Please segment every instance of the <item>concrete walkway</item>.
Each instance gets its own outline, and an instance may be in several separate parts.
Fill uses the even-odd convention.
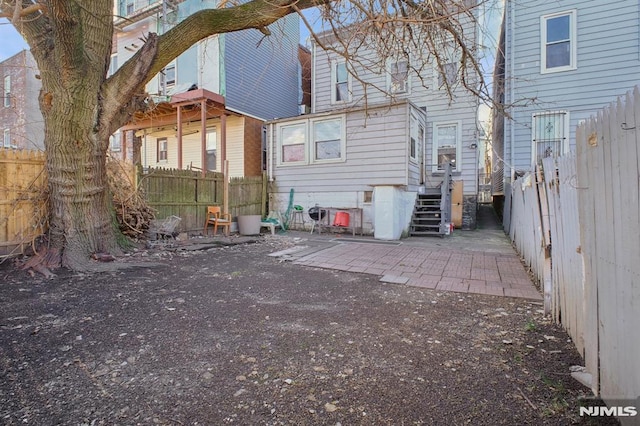
[[[485,294],[539,300],[543,300],[506,236],[497,224],[495,214],[490,206],[481,206],[478,229],[474,231],[455,230],[452,236],[444,237],[412,237],[395,242],[384,242],[365,237],[355,238],[328,234],[314,235],[294,233],[306,242],[320,244],[319,248],[294,259],[294,264],[345,271],[381,275],[381,281],[445,291]]]

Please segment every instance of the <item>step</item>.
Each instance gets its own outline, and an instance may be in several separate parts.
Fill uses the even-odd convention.
[[[412,236],[443,236],[444,234],[439,233],[441,232],[429,231],[414,231],[409,234]]]
[[[440,232],[440,227],[439,225],[433,226],[413,226],[412,224],[410,231],[413,232]]]

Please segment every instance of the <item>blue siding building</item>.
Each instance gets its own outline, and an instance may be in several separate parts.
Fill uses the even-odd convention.
[[[636,0],[622,0],[611,4],[597,0],[575,1],[561,1],[506,0],[503,27],[504,38],[502,43],[503,61],[497,64],[498,81],[503,80],[497,95],[504,98],[504,103],[509,119],[496,115],[496,121],[503,124],[494,134],[494,171],[498,171],[497,180],[509,184],[518,173],[530,170],[542,158],[570,152],[575,146],[575,130],[577,124],[614,101],[640,82],[640,3]]]

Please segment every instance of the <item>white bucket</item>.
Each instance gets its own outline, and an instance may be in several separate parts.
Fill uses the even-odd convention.
[[[238,225],[238,230],[241,235],[257,235],[260,233],[261,223],[261,215],[241,215],[237,217]]]

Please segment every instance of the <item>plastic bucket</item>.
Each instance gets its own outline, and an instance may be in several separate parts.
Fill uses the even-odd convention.
[[[261,223],[261,215],[242,215],[237,217],[238,223],[238,230],[241,235],[257,235],[260,233]]]
[[[333,225],[335,226],[348,227],[349,225],[349,213],[347,212],[342,212],[338,211],[340,212],[336,212]]]

